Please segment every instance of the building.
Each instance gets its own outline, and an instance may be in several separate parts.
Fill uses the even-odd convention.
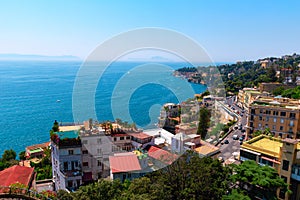
[[[179,124],[180,124],[181,120],[180,116],[181,112],[181,107],[179,104],[169,103],[165,103],[163,107],[160,112],[159,123],[159,127],[162,128],[163,128],[172,133],[175,133],[175,126]]]
[[[268,96],[268,93],[264,92],[260,92],[258,89],[254,88],[244,88],[241,90],[239,90],[238,97],[238,103],[239,107],[243,108],[244,109],[248,110],[249,106],[257,97],[262,96]]]
[[[54,187],[56,191],[60,189],[65,190],[73,191],[77,189],[82,183],[82,146],[81,141],[78,134],[78,131],[68,131],[64,132],[56,132],[51,135],[51,148],[52,170]]]
[[[27,159],[32,158],[42,158],[44,155],[44,151],[49,148],[50,144],[50,142],[45,142],[47,143],[38,144],[26,147],[25,150],[25,156]]]
[[[113,150],[113,144],[109,135],[106,135],[105,131],[99,126],[94,126],[90,129],[83,129],[79,131],[82,144],[81,151],[82,151],[82,155],[81,159],[82,163],[82,170],[83,174],[82,178],[82,182],[85,183],[91,182],[99,179],[100,178],[104,178],[109,176],[109,156],[112,155]]]
[[[178,154],[182,154],[183,153],[187,150],[192,150],[199,146],[200,142],[200,135],[195,134],[187,135],[183,133],[178,133],[172,137],[171,150],[173,152]]]
[[[290,188],[293,192],[291,196],[288,196],[283,190],[278,191],[278,195],[280,199],[290,199],[295,200],[300,198],[300,147],[299,140],[288,138],[282,139],[270,137],[263,135],[261,135],[246,142],[244,142],[240,149],[240,160],[243,161],[248,160],[252,160],[256,161],[259,165],[265,165],[269,166],[273,168],[278,172],[279,176],[285,180],[287,184],[290,184]]]
[[[257,131],[262,131],[268,128],[276,137],[280,136],[282,138],[300,138],[300,103],[298,100],[294,100],[286,98],[277,97],[273,98],[269,97],[262,97],[255,100],[250,106],[249,110],[249,114],[247,124],[247,136],[251,138],[252,134]]]
[[[275,82],[273,83],[260,83],[259,86],[259,90],[261,93],[265,91],[265,92],[272,93],[273,93],[274,90],[279,87],[283,87],[285,89],[290,89],[295,87],[295,85],[289,85]]]
[[[154,169],[159,169],[167,166],[172,164],[172,163],[178,159],[178,155],[171,153],[170,152],[163,149],[159,148],[155,146],[151,146],[148,150],[148,156],[150,157],[153,164],[156,168]]]
[[[125,153],[119,153],[112,155],[114,156],[109,156],[110,170],[110,178],[113,180],[118,179],[122,182],[126,180],[126,179],[131,180],[135,178],[137,178],[145,174],[141,171],[142,169],[138,159],[137,155],[131,152],[127,152]]]
[[[16,165],[13,166],[8,168],[7,168],[1,171],[0,172],[0,186],[9,186],[12,184],[16,183],[20,183],[24,185],[28,188],[35,188],[35,175],[34,168]]]

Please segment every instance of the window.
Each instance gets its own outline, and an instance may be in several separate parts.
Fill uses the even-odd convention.
[[[117,139],[118,138],[114,137],[114,141],[117,141]]]
[[[260,127],[261,129],[262,125],[261,122],[260,124],[259,122],[258,127]]]
[[[263,109],[260,109],[260,113],[263,113]]]
[[[83,162],[82,164],[85,168],[87,166],[88,168],[88,165],[89,167],[88,162]]]
[[[129,140],[130,138],[130,136],[127,136],[126,139]]]
[[[100,160],[97,161],[97,166],[101,166],[102,164]]]
[[[273,111],[273,115],[277,115],[276,116],[278,115],[278,111]]]
[[[294,122],[295,121],[291,120],[289,126],[294,126]]]
[[[83,149],[82,154],[88,154],[88,150],[84,150]]]
[[[68,162],[64,162],[64,171],[67,171],[68,169]]]
[[[267,116],[266,119],[267,123],[269,120],[269,116]]]
[[[69,155],[73,155],[74,153],[74,151],[72,150],[70,150],[68,151]]]
[[[274,118],[273,121],[275,124],[277,122],[277,118]]]
[[[270,115],[271,113],[271,111],[270,110],[266,110],[266,114]]]
[[[82,140],[82,144],[88,144],[88,140]]]
[[[284,119],[280,119],[280,123],[284,123]]]
[[[97,141],[98,144],[101,144],[101,138],[98,138]]]
[[[242,157],[252,160],[256,160],[256,155],[249,152],[248,152],[241,150],[240,153],[240,157]]]
[[[296,117],[296,113],[290,113],[290,118],[295,119]]]
[[[68,187],[73,187],[73,181],[68,181]]]
[[[276,128],[275,124],[274,126],[273,124],[272,129],[275,130]]]
[[[259,116],[259,120],[262,120],[262,116]]]
[[[269,128],[268,124],[265,124],[265,128]]]
[[[280,130],[282,131],[283,130],[283,126],[280,126]]]
[[[289,165],[289,161],[285,160],[283,160],[283,162],[282,169],[286,171],[288,171]]]
[[[280,116],[286,116],[286,112],[282,112],[281,111]]]
[[[100,155],[102,155],[102,149],[97,149],[97,153]]]
[[[124,140],[124,137],[120,137],[120,140]]]
[[[255,109],[251,109],[251,114],[255,114]]]

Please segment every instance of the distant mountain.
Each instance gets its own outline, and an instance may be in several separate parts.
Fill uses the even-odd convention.
[[[0,61],[78,61],[82,60],[78,57],[70,55],[56,56],[35,55],[34,55],[16,54],[0,54]]]

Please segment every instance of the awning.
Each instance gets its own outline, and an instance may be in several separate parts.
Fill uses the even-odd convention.
[[[273,159],[271,159],[267,157],[262,156],[261,158],[269,161],[277,164],[281,164],[282,163]]]
[[[256,155],[260,155],[262,154],[254,151],[252,151],[244,148],[240,148],[240,150],[242,150]]]

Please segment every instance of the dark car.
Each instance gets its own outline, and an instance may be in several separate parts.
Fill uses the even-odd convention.
[[[230,141],[226,140],[225,139],[224,144],[229,144],[229,142]]]
[[[240,136],[239,141],[243,141],[244,139],[245,138],[241,137]]]
[[[244,129],[241,130],[242,134],[243,133],[247,131]]]
[[[243,141],[240,141],[240,145],[244,144],[243,143]]]

